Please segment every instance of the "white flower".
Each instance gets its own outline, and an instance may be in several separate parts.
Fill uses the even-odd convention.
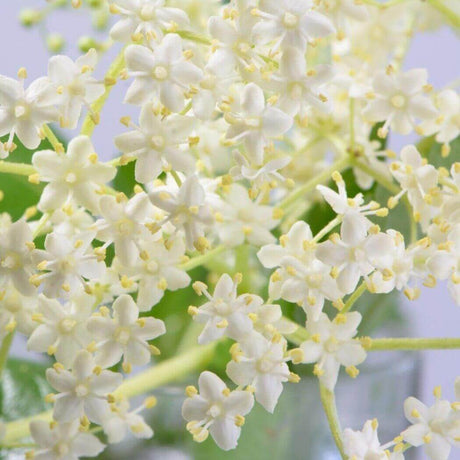
[[[356,431],[346,428],[343,432],[344,453],[351,459],[356,460],[403,460],[404,458],[403,454],[399,452],[387,453],[389,451],[386,451],[387,446],[382,446],[378,438],[377,430],[378,426],[377,419],[366,421],[361,431]]]
[[[24,296],[10,283],[6,288],[2,290],[2,294],[0,297],[0,340],[2,340],[7,334],[16,329],[21,333],[27,336],[29,336],[35,328],[37,324],[32,319],[32,314],[36,311],[37,305],[37,301],[35,296],[29,297]]]
[[[188,389],[189,398],[183,403],[182,412],[184,419],[188,421],[187,428],[193,435],[195,441],[201,442],[205,440],[210,433],[217,445],[224,450],[229,450],[235,448],[241,432],[241,427],[244,423],[244,416],[251,411],[254,401],[251,392],[238,390],[231,392],[220,378],[211,372],[206,371],[201,373],[198,381],[199,393],[193,387]]]
[[[88,106],[102,95],[105,90],[104,84],[94,79],[91,75],[97,62],[97,53],[95,49],[90,49],[86,54],[80,57],[74,62],[69,57],[61,55],[51,57],[48,64],[48,75],[51,82],[56,85],[58,94],[60,94],[60,125],[65,128],[74,129],[77,125],[83,105]]]
[[[386,121],[380,130],[380,132],[384,138],[390,127],[400,134],[406,134],[410,133],[415,125],[416,119],[425,120],[433,118],[437,113],[436,109],[429,98],[422,93],[427,82],[427,71],[424,69],[413,69],[404,73],[396,74],[383,71],[378,72],[374,78],[373,83],[375,98],[371,99],[363,112],[364,117],[373,122],[382,121]]]
[[[454,410],[448,400],[442,400],[438,397],[433,405],[428,407],[420,401],[413,397],[408,397],[404,403],[404,412],[406,417],[413,425],[402,432],[401,435],[405,441],[412,445],[417,447],[423,445],[426,453],[429,458],[433,460],[448,460],[452,445],[459,447],[458,438],[460,434],[460,425],[458,422],[458,418],[452,417]]]
[[[400,155],[401,161],[392,163],[390,170],[394,177],[401,184],[402,192],[394,197],[395,202],[406,192],[409,200],[417,216],[416,219],[420,221],[423,228],[426,228],[432,216],[432,212],[430,209],[430,204],[433,200],[431,192],[436,189],[438,182],[438,172],[434,166],[427,163],[421,156],[416,147],[412,145],[408,145],[402,149]]]
[[[30,276],[34,273],[34,267],[33,258],[36,254],[35,246],[33,243],[33,236],[29,225],[23,218],[7,226],[6,230],[1,232],[0,245],[0,286],[4,286],[10,280],[18,291],[23,295],[30,296],[34,294],[35,288],[29,281]]]
[[[140,246],[141,252],[135,263],[131,267],[119,266],[117,259],[114,264],[122,274],[128,276],[130,280],[136,281],[138,284],[137,305],[141,311],[148,311],[161,300],[166,290],[174,291],[186,287],[190,282],[190,278],[188,274],[177,266],[181,263],[185,253],[185,244],[182,236],[169,238],[167,241],[149,239],[151,240],[142,241]]]
[[[281,110],[266,104],[264,94],[262,89],[254,83],[250,83],[244,87],[241,97],[241,109],[240,113],[232,112],[225,113],[225,119],[231,125],[227,131],[226,138],[236,143],[243,141],[249,157],[258,165],[263,164],[264,152],[265,147],[268,147],[270,140],[287,132],[291,127],[293,123],[293,119]]]
[[[356,312],[337,315],[333,321],[330,321],[326,314],[322,313],[317,321],[308,320],[305,327],[312,338],[299,345],[304,354],[302,362],[307,363],[316,363],[314,370],[320,381],[325,387],[331,391],[334,389],[338,376],[341,364],[346,367],[349,374],[356,377],[358,372],[355,366],[363,362],[366,357],[366,353],[359,340],[354,339],[357,332],[357,328],[362,318],[360,313]]]
[[[149,399],[151,398],[148,398],[145,403],[133,411],[129,411],[130,407],[129,400],[125,399],[122,399],[111,404],[111,411],[109,416],[103,423],[104,432],[107,434],[109,443],[112,444],[121,442],[129,430],[137,439],[147,439],[153,437],[153,431],[149,425],[147,425],[143,418],[139,413],[143,408],[148,407]]]
[[[164,31],[175,24],[182,26],[186,26],[189,22],[186,12],[178,8],[164,7],[165,0],[110,0],[111,11],[121,15],[121,19],[110,29],[110,35],[113,40],[127,42],[143,37],[147,40],[158,40],[163,37]]]
[[[71,301],[63,305],[58,301],[54,299],[49,299],[43,295],[39,295],[38,300],[39,326],[32,332],[27,343],[28,350],[40,352],[46,352],[51,355],[55,355],[57,361],[61,363],[68,369],[72,364],[78,351],[86,347],[91,342],[91,336],[87,330],[87,323],[93,309],[95,299],[91,296],[81,292],[78,296],[73,296]]]
[[[109,195],[101,196],[99,203],[100,213],[102,218],[97,221],[93,227],[97,231],[96,238],[107,243],[103,246],[105,247],[114,242],[115,254],[124,265],[132,265],[136,260],[139,255],[138,243],[138,239],[143,236],[150,234],[144,224],[147,222],[147,218],[153,213],[153,207],[146,193],[138,193],[128,200],[125,196],[119,195],[116,197]]]
[[[247,189],[241,185],[235,183],[230,186],[229,192],[224,197],[224,201],[217,209],[220,211],[221,215],[217,221],[217,229],[219,237],[224,244],[232,247],[242,245],[245,241],[258,247],[275,241],[275,237],[270,232],[277,224],[279,221],[273,218],[274,208],[267,205],[261,205],[251,200]]]
[[[297,48],[300,52],[305,52],[308,41],[318,38],[325,37],[336,31],[334,27],[328,18],[312,9],[313,3],[311,0],[298,1],[292,0],[261,0],[259,9],[253,9],[250,13],[261,19],[254,27],[252,31],[252,35],[257,42],[266,44],[276,39],[273,49],[280,47],[285,48],[291,46]]]
[[[282,298],[290,302],[295,302],[302,306],[310,317],[317,320],[322,310],[325,299],[336,301],[344,295],[339,289],[336,281],[330,274],[331,268],[319,260],[315,255],[316,245],[312,240],[311,228],[305,222],[299,221],[292,226],[288,233],[280,238],[280,245],[268,245],[261,248],[257,255],[264,267],[269,268],[280,267],[272,275],[270,279],[269,290],[270,297],[274,299]]]
[[[39,208],[44,211],[57,209],[71,199],[90,210],[96,211],[99,196],[96,192],[108,182],[113,179],[116,173],[116,168],[112,166],[98,162],[91,140],[86,136],[78,136],[69,142],[66,155],[49,150],[40,151],[35,153],[32,158],[32,162],[38,173],[41,181],[49,183],[42,192],[39,204]]]
[[[215,287],[212,297],[203,283],[197,283],[193,286],[200,294],[204,294],[209,301],[198,308],[192,308],[189,310],[192,315],[194,320],[200,323],[205,323],[205,326],[198,339],[199,344],[205,344],[225,336],[238,340],[244,337],[253,330],[253,324],[248,315],[253,311],[253,305],[261,305],[263,302],[260,297],[247,294],[237,296],[237,291],[238,281],[234,281],[228,274],[223,274],[219,279]]]
[[[256,64],[263,65],[263,60],[258,56],[251,40],[251,32],[257,18],[250,14],[248,9],[240,10],[234,21],[226,20],[218,16],[211,16],[208,21],[208,29],[210,34],[215,40],[215,50],[208,60],[207,68],[218,76],[230,76],[236,68],[243,72],[253,72],[256,68]]]
[[[118,388],[122,381],[122,375],[107,370],[103,370],[97,366],[92,355],[87,350],[81,350],[77,354],[72,366],[72,370],[68,371],[59,366],[47,369],[46,374],[47,381],[60,393],[54,396],[53,418],[59,422],[69,422],[85,416],[92,422],[101,423],[110,409],[107,400],[107,395]]]
[[[307,72],[307,66],[304,54],[300,50],[291,47],[286,49],[281,57],[279,74],[271,75],[275,85],[275,89],[279,92],[280,96],[278,104],[281,109],[292,116],[299,114],[306,115],[308,108],[313,107],[329,113],[332,109],[332,104],[330,99],[325,90],[326,85],[333,78],[333,70],[331,66],[327,65],[317,65],[314,69]]]
[[[165,211],[168,215],[164,222],[170,221],[176,228],[184,231],[186,238],[186,243],[187,249],[191,250],[195,247],[200,248],[201,239],[204,235],[204,228],[213,223],[213,217],[210,209],[206,201],[206,193],[197,176],[193,174],[185,180],[175,194],[167,187],[156,187],[149,195],[150,199],[155,206]]]
[[[134,130],[120,135],[115,138],[115,144],[119,150],[129,157],[136,157],[135,176],[137,182],[146,183],[158,177],[164,169],[172,168],[177,171],[188,173],[193,172],[195,161],[188,152],[180,147],[187,144],[187,139],[194,127],[194,118],[178,115],[174,115],[164,118],[156,114],[151,104],[146,104],[142,108],[139,120],[139,127],[134,126]]]
[[[436,133],[436,141],[440,143],[449,143],[459,136],[460,132],[460,95],[453,90],[448,89],[442,91],[435,96],[435,104],[439,111],[439,116],[432,120],[429,120],[421,124],[420,127],[424,135],[428,136]]]
[[[269,412],[273,412],[283,389],[283,382],[289,381],[291,376],[289,369],[286,363],[290,358],[286,357],[286,343],[284,339],[277,341],[269,340],[257,333],[253,333],[250,337],[240,343],[235,344],[232,348],[233,359],[227,365],[226,371],[228,376],[238,385],[249,385],[254,388],[256,400]]]
[[[105,446],[101,443],[97,437],[92,434],[80,430],[80,424],[79,420],[75,420],[69,423],[50,423],[46,421],[38,420],[33,420],[30,424],[31,435],[37,446],[33,453],[33,458],[37,460],[59,460],[76,459],[82,457],[95,457],[104,450]]]
[[[88,329],[97,341],[97,350],[95,356],[96,363],[105,368],[112,366],[119,362],[122,356],[125,370],[130,370],[132,366],[140,366],[146,364],[150,361],[151,351],[148,341],[166,333],[164,322],[153,317],[139,318],[139,309],[131,296],[125,294],[117,298],[112,306],[113,317],[108,316],[107,309],[100,310],[98,314],[93,316],[88,323]]]
[[[163,39],[161,43],[152,50],[142,45],[129,45],[125,52],[125,58],[129,75],[136,78],[126,93],[125,102],[136,105],[142,105],[151,101],[153,95],[157,96],[163,105],[172,112],[180,112],[184,104],[185,94],[190,84],[196,84],[203,76],[201,69],[185,59],[183,55],[181,38],[176,34],[168,34]]]
[[[342,225],[341,230],[341,238],[336,234],[328,240],[318,245],[316,255],[320,261],[338,269],[337,283],[340,290],[347,294],[351,294],[356,288],[361,276],[366,276],[374,270],[374,261],[380,257],[386,257],[388,252],[392,250],[393,246],[393,241],[391,237],[384,233],[379,233],[368,235],[366,230],[363,232],[356,231],[350,231],[351,227]]]
[[[93,253],[91,244],[94,237],[94,233],[78,234],[71,238],[67,236],[53,232],[47,235],[45,241],[45,250],[37,250],[36,254],[36,258],[39,262],[39,268],[47,272],[35,276],[33,280],[36,285],[43,284],[43,291],[46,296],[51,297],[67,296],[71,292],[81,289],[84,285],[84,278],[88,279],[99,278],[104,273],[105,263],[97,261],[97,256]]]
[[[69,203],[62,208],[54,210],[49,221],[52,225],[54,230],[58,233],[67,235],[70,237],[82,232],[88,232],[94,221],[93,217],[82,207],[77,207]]]
[[[58,112],[54,106],[59,100],[59,96],[54,88],[46,77],[40,78],[31,83],[27,89],[24,89],[24,80],[17,81],[8,77],[0,76],[0,137],[9,133],[9,138],[6,145],[12,145],[13,137],[15,133],[20,141],[29,149],[34,149],[38,147],[41,141],[41,129],[43,124],[58,120]]]
[[[347,30],[349,19],[353,20],[363,22],[369,18],[369,13],[366,5],[358,4],[353,0],[326,0],[321,3],[320,11],[324,12],[329,18],[331,18],[334,24],[337,28],[340,34],[342,34]]]

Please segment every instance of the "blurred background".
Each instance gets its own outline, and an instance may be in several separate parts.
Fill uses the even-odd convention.
[[[21,10],[27,7],[33,8],[44,4],[46,0],[0,0],[0,15],[2,22],[0,29],[0,74],[14,78],[19,67],[26,67],[30,81],[47,73],[47,62],[50,54],[46,46],[46,37],[50,32],[63,34],[68,44],[61,52],[75,59],[80,53],[76,44],[83,35],[105,40],[106,34],[94,32],[87,10],[75,11],[56,11],[46,22],[46,26],[27,28],[21,25],[18,17]],[[454,399],[453,383],[460,370],[460,351],[428,351],[421,354],[419,367],[415,369],[405,354],[396,354],[382,358],[398,362],[393,375],[372,377],[385,386],[386,379],[400,381],[401,399],[410,396],[412,388],[417,387],[418,397],[428,403],[432,402],[432,388],[440,384],[446,398]],[[427,32],[414,37],[404,65],[406,69],[425,66],[429,72],[429,81],[437,90],[450,83],[460,76],[459,42],[452,29],[445,27],[432,32]],[[401,308],[411,324],[410,330],[413,336],[435,337],[440,336],[458,336],[460,329],[460,308],[454,305],[444,284],[440,284],[434,289],[423,288],[421,297],[414,303],[403,300]],[[96,128],[93,138],[98,156],[105,160],[116,154],[112,138],[124,130],[119,121],[121,116],[132,115],[135,120],[138,111],[137,107],[123,106],[121,102],[129,82],[120,82],[114,89],[101,115],[101,124]],[[325,423],[318,403],[316,389],[308,382],[305,387],[305,398],[300,407],[310,414],[309,421],[305,421],[305,412],[299,413],[299,402],[294,394],[283,395],[281,413],[269,423],[274,423],[290,412],[290,423],[300,424],[303,433],[307,432],[307,426]],[[342,386],[338,394],[339,406],[346,412],[355,412],[356,417],[348,421],[356,429],[365,421],[359,417],[361,404],[352,397],[341,398],[340,394],[351,394]],[[166,413],[178,412],[177,403],[182,399],[172,392],[164,396],[165,413],[160,405],[156,416],[163,428],[167,426]],[[96,74],[101,77],[120,47],[118,43],[111,50],[103,55]],[[155,453],[138,453],[135,459],[152,458],[186,458],[177,452],[170,457],[164,451]],[[395,136],[390,139],[390,148],[399,151],[402,146],[411,142],[416,138]],[[22,357],[25,353],[25,343],[20,337],[16,337],[12,353]],[[391,401],[379,399],[375,411],[390,409]],[[196,459],[217,458],[212,448],[207,454],[201,452]],[[121,458],[128,453],[123,449],[111,453],[108,458]],[[335,459],[336,455],[332,450],[330,455],[325,451],[320,459]],[[283,458],[287,452],[274,453],[273,458]],[[274,431],[264,442],[277,437]],[[308,458],[319,458],[312,453]],[[221,458],[237,458],[230,455]],[[376,412],[377,418],[383,415]],[[242,439],[251,439],[248,435]]]

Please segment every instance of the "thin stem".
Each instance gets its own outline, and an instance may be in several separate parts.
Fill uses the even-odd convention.
[[[109,165],[117,167],[118,166],[123,166],[131,162],[136,161],[136,157],[129,157],[127,158],[123,155],[122,155],[108,161],[106,164]]]
[[[305,341],[310,339],[310,335],[305,328],[300,326],[295,322],[283,316],[283,320],[290,323],[291,324],[296,326],[297,328],[294,332],[285,336],[289,341],[297,345],[299,345]],[[266,304],[269,304],[268,300]]]
[[[377,339],[371,339],[370,344],[365,346],[368,351],[393,350],[405,350],[446,349],[456,349],[460,348],[460,338],[381,338]]]
[[[172,176],[178,187],[181,187],[182,183],[182,182],[178,174],[175,170],[171,170],[170,173]]]
[[[205,346],[196,346],[188,351],[180,355],[157,364],[147,370],[127,379],[114,393],[115,396],[129,398],[144,394],[158,387],[177,380],[193,371],[203,369],[209,362],[213,356],[215,348],[218,342],[214,342]],[[28,436],[30,432],[29,427],[30,422],[36,420],[43,420],[48,421],[52,420],[52,411],[47,411],[42,413],[11,422],[6,423],[6,432],[3,442],[8,445]]]
[[[192,270],[192,269],[204,264],[209,260],[222,253],[227,249],[225,245],[220,245],[213,249],[202,255],[191,258],[190,260],[180,265],[180,268],[186,271]]]
[[[0,173],[14,174],[19,175],[29,176],[36,173],[35,169],[32,165],[23,163],[17,163],[4,161],[0,161]]]
[[[51,129],[46,123],[42,128],[43,132],[55,151],[58,152],[63,151],[63,146],[62,144]]]
[[[363,281],[360,285],[351,295],[347,300],[345,303],[344,307],[340,311],[340,313],[345,313],[349,311],[353,306],[355,303],[367,289],[367,285],[365,281]]]
[[[428,2],[431,6],[437,10],[449,20],[455,28],[460,28],[460,17],[456,13],[446,6],[439,0],[428,0]]]
[[[1,381],[2,374],[8,360],[8,357],[10,349],[14,336],[14,331],[12,331],[7,334],[4,338],[1,345],[0,350],[0,379]]]
[[[51,214],[49,213],[44,213],[40,219],[37,223],[37,225],[33,233],[33,239],[37,238],[41,233],[43,229],[46,225],[51,216]]]
[[[113,84],[105,84],[105,91],[103,95],[92,104],[90,111],[87,115],[82,125],[81,134],[84,135],[91,136],[97,123],[95,121],[99,115],[112,89]],[[110,66],[105,76],[105,80],[112,80],[117,78],[125,67],[124,54],[124,48],[123,48]]]
[[[317,185],[318,185],[329,180],[332,173],[336,170],[340,172],[348,166],[350,161],[348,157],[343,157],[335,162],[328,168],[320,174],[310,180],[300,187],[295,190],[284,199],[279,205],[280,208],[285,209],[309,192],[315,189]]]
[[[334,393],[328,390],[327,388],[320,384],[320,392],[321,400],[329,425],[333,438],[343,460],[345,460],[348,458],[344,451],[341,429],[336,406]]]
[[[342,222],[342,216],[337,216],[329,222],[326,226],[315,235],[312,241],[314,242],[318,242],[326,235],[338,225]]]
[[[179,30],[174,32],[179,35],[181,38],[203,44],[207,45],[211,45],[212,43],[211,39],[205,35],[186,30]]]

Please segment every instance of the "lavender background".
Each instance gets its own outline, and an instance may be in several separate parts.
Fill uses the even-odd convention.
[[[45,1],[7,0],[0,0],[0,15],[2,22],[0,29],[0,74],[15,77],[17,70],[23,66],[28,69],[29,80],[46,74],[49,54],[41,37],[44,31],[36,28],[28,29],[21,26],[17,18],[21,8],[45,5]],[[458,56],[458,39],[452,31],[446,27],[432,33],[418,34],[413,41],[405,63],[405,68],[428,67],[431,82],[435,88],[440,88],[458,78],[460,74],[460,60]],[[434,337],[439,336],[458,336],[460,328],[460,308],[455,305],[449,296],[445,284],[443,283],[434,289],[424,288],[420,299],[414,303],[406,302],[403,307],[404,311],[413,323],[414,336]],[[421,398],[428,403],[432,400],[431,392],[434,386],[442,385],[444,397],[453,399],[453,383],[456,376],[460,374],[460,351],[428,351],[423,353],[422,391]],[[96,150],[101,158],[110,158],[115,152],[112,139],[114,135],[124,131],[119,122],[119,118],[124,115],[132,115],[135,119],[138,109],[128,106],[122,106],[121,101],[129,83],[121,82],[115,88],[101,116],[101,125],[97,127],[93,138]],[[70,44],[76,43],[79,37],[86,34],[94,36],[87,11],[56,11],[47,23],[50,31],[62,33]],[[98,76],[101,76],[121,46],[115,44],[114,49],[104,55],[100,63]],[[414,138],[394,138],[392,148],[399,150],[402,145],[411,142]],[[24,342],[18,339],[14,345],[14,352],[21,355],[25,351]],[[75,58],[79,53],[74,45],[66,48],[63,53]]]

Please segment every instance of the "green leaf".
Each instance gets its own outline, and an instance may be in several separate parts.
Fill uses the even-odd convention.
[[[134,173],[135,166],[135,162],[133,161],[125,165],[118,167],[117,175],[115,177],[113,181],[113,187],[119,192],[123,192],[128,196],[132,196],[134,186],[137,184]]]
[[[3,421],[10,421],[33,415],[50,409],[50,405],[44,402],[44,397],[53,390],[46,381],[45,371],[48,366],[44,364],[14,358],[8,360],[7,364],[3,372],[0,387],[0,415]]]

